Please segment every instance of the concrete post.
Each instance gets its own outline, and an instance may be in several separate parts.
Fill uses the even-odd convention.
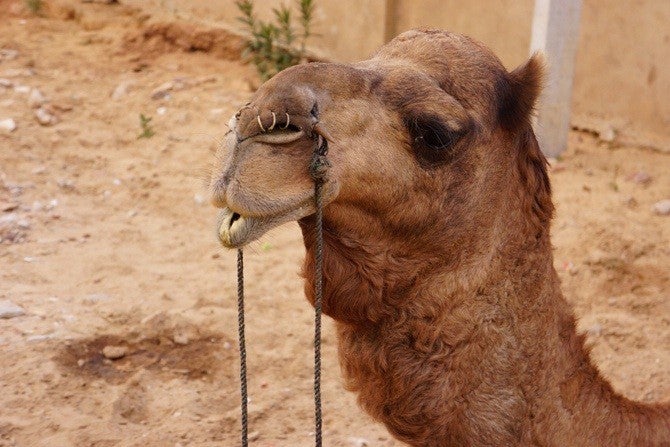
[[[570,111],[575,55],[579,38],[579,25],[582,0],[536,0],[532,28],[531,44],[530,48],[531,54],[540,51],[546,54],[548,65],[548,74],[545,86],[538,105],[535,129],[541,148],[547,157],[556,157],[566,149],[568,133],[570,128]]]

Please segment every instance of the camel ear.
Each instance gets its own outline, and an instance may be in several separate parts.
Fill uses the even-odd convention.
[[[498,94],[498,115],[499,121],[503,127],[509,130],[518,129],[523,123],[527,123],[532,113],[541,90],[544,77],[544,58],[542,54],[536,53],[523,65],[517,68],[499,80],[496,87]]]

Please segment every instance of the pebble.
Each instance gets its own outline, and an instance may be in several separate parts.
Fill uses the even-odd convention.
[[[3,225],[14,224],[17,222],[18,218],[18,214],[16,213],[11,213],[1,216],[0,217],[0,225]]]
[[[35,71],[32,69],[10,69],[6,70],[2,73],[3,77],[10,78],[14,77],[33,76],[35,75]]]
[[[73,181],[69,179],[58,179],[57,182],[58,187],[68,190],[73,190],[75,189],[75,185]]]
[[[134,84],[134,83],[130,81],[126,81],[117,85],[113,91],[110,96],[112,100],[118,100],[122,98],[127,95],[130,91]]]
[[[0,318],[4,319],[8,319],[16,317],[25,315],[25,310],[21,307],[10,301],[2,300],[0,303]]]
[[[169,81],[162,84],[151,92],[151,99],[157,100],[169,98],[169,92],[174,89],[174,83]]]
[[[0,211],[7,212],[13,211],[17,209],[19,206],[19,204],[14,202],[0,202]]]
[[[587,334],[592,337],[598,337],[602,335],[602,331],[603,331],[602,325],[596,323],[587,329]]]
[[[198,205],[202,205],[204,202],[205,204],[206,198],[201,194],[197,193],[195,194],[194,195],[194,202]]]
[[[190,340],[188,336],[188,334],[181,332],[176,332],[173,336],[173,340],[175,344],[180,345],[186,345],[188,344]]]
[[[19,53],[18,50],[2,48],[4,49],[0,49],[0,60],[12,60],[17,58]]]
[[[29,94],[31,90],[31,87],[24,85],[16,85],[14,86],[14,90],[16,93],[25,94]]]
[[[7,119],[0,120],[0,130],[1,130],[8,133],[13,132],[17,127],[15,120],[11,118],[7,118]]]
[[[10,80],[6,78],[0,78],[0,87],[7,88],[12,88],[14,87],[14,83]]]
[[[670,215],[670,199],[665,199],[655,203],[653,206],[653,210],[657,215],[661,215],[665,216]]]
[[[125,346],[108,345],[103,348],[102,353],[105,358],[112,360],[123,358],[128,352],[128,348]]]
[[[637,184],[643,185],[647,185],[652,182],[652,177],[646,172],[642,171],[638,171],[629,177],[631,181]]]
[[[351,436],[348,440],[351,446],[356,447],[366,447],[370,446],[370,444],[368,440],[364,438],[352,437]]]
[[[35,116],[40,125],[47,126],[55,125],[58,121],[57,117],[50,112],[44,107],[39,107],[35,112]]]
[[[37,88],[33,88],[30,92],[28,99],[28,105],[33,109],[42,107],[47,101],[46,97]]]
[[[616,136],[616,130],[611,125],[607,125],[602,129],[600,130],[598,135],[600,139],[601,140],[605,142],[611,142],[615,140]]]
[[[95,304],[97,303],[111,300],[111,296],[106,294],[101,293],[97,293],[95,294],[91,294],[84,298],[83,302],[87,304]]]

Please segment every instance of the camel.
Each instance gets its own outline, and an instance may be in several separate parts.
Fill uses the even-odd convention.
[[[543,79],[543,61],[538,55],[509,73],[491,51],[469,37],[437,30],[414,30],[403,33],[378,50],[370,59],[355,64],[313,63],[290,67],[262,85],[251,101],[234,116],[211,181],[211,201],[221,209],[217,232],[224,247],[242,247],[283,222],[298,221],[307,251],[303,270],[306,297],[313,303],[314,227],[313,183],[308,168],[315,145],[327,139],[329,165],[323,187],[324,275],[323,311],[335,320],[340,364],[347,388],[357,393],[359,405],[376,420],[381,421],[396,438],[412,446],[670,446],[670,405],[635,403],[614,391],[590,360],[583,336],[576,333],[573,312],[563,296],[553,264],[550,231],[553,208],[547,165],[532,129],[531,116]]]

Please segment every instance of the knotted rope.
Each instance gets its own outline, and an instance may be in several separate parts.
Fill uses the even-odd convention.
[[[314,182],[315,226],[316,243],[315,248],[315,272],[314,285],[315,289],[314,352],[314,393],[315,415],[315,447],[322,447],[322,415],[321,392],[321,326],[323,287],[323,233],[322,229],[323,215],[322,211],[323,205],[322,188],[327,170],[330,165],[326,157],[328,148],[326,139],[319,135],[317,145],[308,169]],[[244,307],[243,249],[237,249],[237,256],[238,330],[240,361],[241,420],[242,431],[241,435],[242,447],[248,447],[248,402]]]

